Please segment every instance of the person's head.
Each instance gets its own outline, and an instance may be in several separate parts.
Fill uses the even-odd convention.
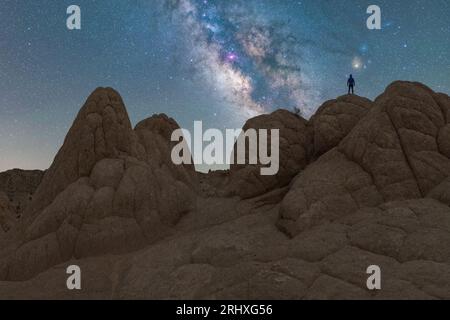
[[[350,74],[350,78],[353,78],[352,74]]]

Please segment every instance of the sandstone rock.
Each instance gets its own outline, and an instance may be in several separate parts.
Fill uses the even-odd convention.
[[[12,211],[12,206],[9,199],[5,193],[1,192],[0,193],[0,233],[5,233],[9,231],[16,223],[14,215]]]
[[[360,208],[373,206],[386,201],[420,198],[428,194],[450,176],[450,159],[439,150],[445,150],[445,143],[439,142],[449,140],[450,136],[442,138],[447,122],[447,116],[450,105],[449,99],[420,84],[405,82],[396,82],[389,86],[384,93],[375,100],[374,105],[366,115],[335,148],[320,158],[295,178],[290,191],[286,196],[281,205],[279,226],[289,234],[293,235],[322,221],[332,221],[339,217],[353,212]]]
[[[428,193],[427,197],[435,199],[440,201],[450,206],[450,177],[448,177],[441,183],[434,188]]]
[[[248,120],[243,129],[244,131],[248,129],[279,129],[279,172],[275,175],[261,176],[260,171],[261,165],[248,165],[248,151],[246,154],[247,158],[246,165],[232,164],[230,170],[230,176],[227,188],[229,194],[236,194],[243,198],[250,198],[259,195],[276,188],[286,186],[297,173],[307,165],[308,148],[312,137],[307,129],[307,121],[304,119],[286,110],[279,110],[267,115],[262,115],[252,119]],[[270,150],[270,143],[267,149]]]
[[[275,188],[286,186],[299,171],[305,168],[309,162],[336,146],[353,128],[356,124],[370,109],[373,104],[370,100],[356,96],[342,96],[335,100],[328,101],[323,104],[309,122],[298,116],[285,110],[279,110],[269,115],[264,115],[248,120],[243,129],[280,129],[280,166],[279,173],[274,176],[260,176],[260,165],[231,165],[229,183],[227,187],[228,193],[236,194],[243,198],[248,198],[263,194]]]
[[[107,123],[123,133],[129,143],[124,147],[111,132],[103,139],[103,127],[98,134],[99,144],[109,147],[83,148],[81,144],[72,146],[95,161],[84,159],[72,167],[71,157],[58,156],[46,177],[46,188],[53,184],[62,187],[53,198],[47,200],[44,186],[26,214],[19,243],[14,242],[11,232],[0,236],[0,279],[25,281],[0,281],[0,298],[77,299],[341,299],[450,299],[450,203],[446,128],[450,113],[448,96],[434,93],[422,84],[399,82],[393,84],[369,107],[363,109],[347,124],[346,111],[327,103],[310,124],[283,111],[259,119],[263,125],[276,120],[273,125],[287,128],[286,141],[293,141],[298,154],[286,144],[282,150],[302,164],[279,180],[249,180],[246,175],[258,166],[232,167],[231,176],[225,172],[200,177],[206,187],[214,190],[195,195],[198,186],[196,175],[190,166],[173,166],[170,160],[170,132],[178,125],[164,115],[155,116],[138,124],[134,130],[125,123],[115,124],[104,119],[118,119],[110,114],[108,98],[94,98],[105,108],[93,107],[101,116],[94,123]],[[75,263],[83,269],[83,291],[67,291],[65,268]],[[379,265],[382,273],[382,290],[369,291],[366,285],[368,265]],[[327,114],[323,121],[337,123],[346,130],[329,131],[340,138],[328,137],[328,127],[320,126],[320,113]],[[219,191],[228,184],[245,191],[239,197],[224,197]],[[73,180],[56,169],[66,164],[76,174]],[[313,127],[318,129],[317,160],[313,152]],[[95,95],[116,96],[110,89],[100,89]],[[335,108],[339,109],[335,120],[326,112]],[[73,127],[83,128],[84,119]],[[350,102],[348,113],[356,107]],[[243,200],[255,192],[258,196]],[[70,133],[80,138],[75,129]],[[197,199],[200,207],[194,208]]]
[[[337,146],[342,139],[349,133],[360,119],[369,111],[373,104],[370,100],[354,95],[345,95],[333,100],[325,102],[317,111],[314,116],[310,119],[309,124],[312,128],[314,135],[314,157],[316,158]]]
[[[14,169],[0,173],[0,192],[4,192],[11,202],[12,210],[17,216],[21,215],[31,201],[35,192],[43,178],[44,172],[39,170],[24,170]]]
[[[115,90],[99,88],[92,93],[79,113],[52,165],[46,173],[29,209],[24,213],[25,219],[22,228],[22,240],[14,254],[8,258],[8,279],[26,279],[54,265],[70,259],[109,253],[120,253],[139,248],[168,234],[175,223],[185,214],[195,207],[194,193],[197,185],[193,167],[187,166],[174,167],[170,159],[170,135],[173,129],[178,128],[176,122],[164,115],[155,116],[142,122],[133,130],[121,98]]]
[[[48,298],[55,297],[69,299],[77,298],[176,299],[190,298],[243,299],[450,299],[449,261],[441,257],[449,257],[447,249],[449,245],[443,231],[450,230],[450,208],[433,199],[418,199],[385,203],[373,209],[364,209],[337,220],[333,223],[314,227],[290,240],[273,227],[274,210],[261,208],[257,214],[246,213],[242,216],[208,228],[194,229],[160,241],[139,251],[116,256],[107,255],[68,261],[50,269],[28,281],[20,282],[0,282],[0,297],[15,298],[19,297]],[[84,286],[82,292],[71,292],[65,288],[65,266],[76,263],[84,272]],[[366,289],[367,267],[374,264],[380,266],[382,273],[382,290],[373,292]],[[396,233],[412,240],[404,243],[396,241]],[[418,240],[416,235],[429,234],[426,241]],[[376,232],[386,226],[390,232]]]

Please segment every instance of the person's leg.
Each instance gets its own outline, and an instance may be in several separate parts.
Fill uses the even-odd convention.
[[[349,85],[348,88],[348,94],[350,94],[351,87]]]

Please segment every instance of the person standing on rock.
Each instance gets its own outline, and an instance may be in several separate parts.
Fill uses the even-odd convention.
[[[350,76],[347,82],[348,90],[348,94],[355,94],[354,93],[354,88],[356,83],[354,78],[353,77],[351,73]],[[351,90],[351,93],[350,92]]]

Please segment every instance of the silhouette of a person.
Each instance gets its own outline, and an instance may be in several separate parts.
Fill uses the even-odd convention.
[[[354,94],[354,88],[356,83],[354,78],[353,77],[351,73],[350,76],[347,82],[348,89],[348,93],[349,95],[351,90],[351,94]]]

